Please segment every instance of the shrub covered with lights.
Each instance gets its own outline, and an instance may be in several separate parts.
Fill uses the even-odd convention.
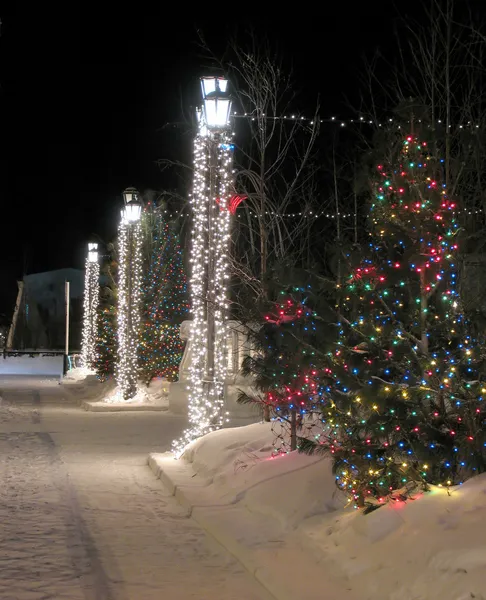
[[[325,349],[330,343],[332,332],[311,307],[313,298],[310,284],[303,287],[292,287],[279,293],[279,298],[272,308],[265,316],[265,322],[252,336],[255,353],[245,358],[243,364],[243,374],[254,377],[254,386],[258,393],[255,397],[241,392],[238,402],[243,403],[255,403],[269,408],[274,426],[274,455],[280,455],[297,449],[299,437],[307,437],[317,430],[322,430],[322,421],[328,401],[328,387],[332,378],[323,364],[327,360]]]
[[[332,400],[327,407],[327,424],[321,437],[312,441],[302,440],[301,449],[310,452],[320,450],[333,453],[337,485],[351,496],[356,506],[374,508],[391,499],[403,499],[430,485],[452,486],[486,470],[485,402],[486,392],[484,363],[482,355],[483,342],[472,335],[457,292],[458,226],[455,217],[456,206],[442,183],[442,161],[435,158],[427,143],[409,135],[386,163],[377,165],[373,185],[373,197],[370,210],[370,240],[365,257],[353,270],[340,291],[340,336],[330,364],[333,381],[329,389]]]
[[[97,375],[100,380],[104,381],[114,374],[116,357],[116,296],[117,290],[116,281],[118,264],[114,245],[109,245],[108,249],[109,255],[105,259],[101,266],[101,282],[100,297],[98,309],[95,366]]]
[[[184,346],[179,334],[180,324],[187,315],[189,309],[187,287],[182,251],[177,234],[163,216],[163,210],[151,203],[146,206],[142,215],[143,245],[142,323],[141,328],[141,339],[139,349],[139,367],[141,378],[148,383],[155,377],[163,377],[170,381],[177,381],[179,364],[181,360]]]

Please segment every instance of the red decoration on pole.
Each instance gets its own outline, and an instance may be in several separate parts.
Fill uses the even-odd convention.
[[[227,207],[230,213],[233,215],[236,213],[236,209],[237,209],[240,203],[247,199],[247,196],[244,196],[236,194],[231,197],[228,203]],[[220,205],[221,200],[219,198],[215,198],[218,205]],[[224,207],[222,207],[222,210],[224,210]]]

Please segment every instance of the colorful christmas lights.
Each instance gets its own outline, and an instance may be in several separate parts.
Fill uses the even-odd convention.
[[[328,388],[327,426],[314,443],[333,454],[337,485],[351,496],[356,506],[378,507],[388,500],[400,500],[431,484],[446,486],[455,485],[486,469],[485,407],[482,399],[486,390],[479,341],[472,336],[457,293],[457,237],[456,204],[448,197],[442,181],[442,162],[435,159],[427,144],[412,135],[403,140],[400,158],[388,165],[378,165],[374,200],[372,204],[369,252],[340,289],[340,336],[331,361],[332,381]]]
[[[164,219],[161,210],[149,203],[142,215],[142,228],[146,234],[143,242],[146,247],[146,257],[144,263],[144,277],[142,293],[142,320],[139,353],[140,374],[147,383],[154,377],[162,377],[170,381],[177,381],[178,369],[184,346],[179,334],[180,323],[189,310],[187,299],[187,285],[184,270],[182,252],[175,233]]]
[[[115,305],[99,307],[97,336],[96,341],[96,373],[100,381],[105,381],[114,374],[116,359],[116,341],[117,337],[116,332],[116,309]]]
[[[328,377],[327,373],[321,369],[322,358],[313,348],[322,347],[321,335],[323,331],[314,319],[316,315],[307,304],[310,293],[310,287],[293,287],[288,292],[281,291],[274,310],[265,316],[265,324],[253,334],[252,339],[256,352],[246,357],[243,362],[243,375],[251,375],[254,379],[254,387],[260,393],[256,398],[245,394],[240,395],[239,402],[262,404],[270,408],[273,417],[272,422],[274,456],[282,455],[297,449],[298,437],[305,438],[315,435],[322,430],[322,422],[321,411],[327,403],[326,388]]]

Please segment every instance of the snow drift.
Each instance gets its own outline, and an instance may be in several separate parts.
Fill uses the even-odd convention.
[[[187,449],[181,461],[205,482],[204,493],[217,504],[243,506],[256,516],[263,515],[278,526],[279,530],[307,553],[309,561],[319,566],[324,581],[327,573],[340,580],[344,588],[353,590],[362,600],[486,600],[486,473],[450,490],[435,488],[413,500],[386,505],[367,515],[348,506],[345,498],[336,488],[329,458],[310,457],[296,453],[271,459],[273,435],[269,423],[216,431],[194,442]]]

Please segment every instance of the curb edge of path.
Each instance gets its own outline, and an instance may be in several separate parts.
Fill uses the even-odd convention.
[[[179,504],[188,511],[188,516],[192,517],[204,531],[212,537],[225,549],[239,561],[250,575],[276,600],[295,600],[295,597],[284,597],[275,595],[275,591],[272,586],[268,586],[266,582],[267,577],[261,577],[263,569],[257,567],[251,557],[250,552],[230,536],[225,535],[222,531],[207,522],[204,516],[203,510],[194,506],[182,489],[180,485],[169,476],[166,470],[162,469],[157,463],[153,456],[149,455],[147,462],[148,465],[156,477],[160,479],[171,495],[175,497]]]
[[[133,405],[128,404],[126,405],[105,403],[101,404],[99,400],[83,400],[80,407],[87,411],[96,412],[168,412],[168,406],[155,404],[149,404],[141,405],[143,404]]]
[[[330,581],[323,582],[322,586],[317,584],[313,576],[324,579],[326,573],[314,565],[309,564],[302,554],[301,561],[296,560],[296,547],[285,547],[269,551],[269,564],[264,566],[253,557],[254,551],[240,543],[234,536],[228,534],[226,528],[217,525],[218,517],[212,518],[217,512],[225,509],[236,512],[240,524],[246,520],[251,528],[251,513],[244,508],[239,508],[233,504],[217,505],[208,503],[205,507],[203,490],[209,482],[199,479],[200,484],[192,483],[195,474],[190,466],[176,461],[173,468],[163,468],[157,463],[156,455],[150,454],[147,460],[148,466],[169,492],[198,524],[209,535],[240,562],[246,570],[264,589],[275,600],[295,600],[296,596],[302,600],[354,600],[351,590],[346,590]],[[284,566],[291,559],[293,566],[290,570]],[[197,506],[191,498],[191,489],[193,498],[197,498]],[[299,572],[299,576],[295,577],[296,568]]]

